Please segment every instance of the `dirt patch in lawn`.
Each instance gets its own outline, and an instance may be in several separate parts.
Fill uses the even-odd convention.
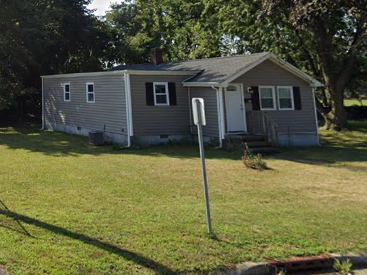
[[[10,273],[6,270],[5,266],[1,265],[0,266],[0,275],[10,275]]]

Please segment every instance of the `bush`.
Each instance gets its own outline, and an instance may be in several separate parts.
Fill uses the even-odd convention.
[[[334,268],[335,269],[340,273],[344,275],[346,275],[351,274],[352,264],[348,258],[346,261],[341,261],[337,259],[336,258],[333,266]]]
[[[258,170],[264,170],[268,169],[266,162],[263,159],[261,154],[253,155],[249,149],[247,143],[245,143],[245,148],[244,153],[241,159],[245,166],[245,167]]]

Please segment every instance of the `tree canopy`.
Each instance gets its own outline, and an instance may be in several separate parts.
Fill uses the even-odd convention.
[[[318,109],[324,117],[326,122],[325,128],[339,130],[347,128],[347,118],[343,103],[345,89],[353,83],[353,78],[357,77],[359,72],[366,66],[363,60],[365,60],[367,47],[367,12],[366,8],[367,1],[356,0],[346,1],[342,0],[328,1],[319,0],[307,1],[273,0],[262,0],[263,7],[262,11],[259,15],[260,18],[286,16],[286,19],[292,28],[292,30],[302,42],[298,48],[308,55],[308,60],[304,59],[309,68],[312,68],[313,75],[321,79],[325,85],[325,89],[317,101]],[[295,48],[292,52],[298,52]]]
[[[109,26],[96,18],[86,7],[90,0],[65,0],[61,1],[43,0],[0,0],[0,50],[0,109],[8,108],[27,99],[33,99],[35,105],[40,98],[40,75],[62,73],[100,70],[108,65],[112,57],[107,56],[113,44],[113,37]]]

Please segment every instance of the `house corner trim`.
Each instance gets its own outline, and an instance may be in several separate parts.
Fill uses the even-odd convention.
[[[41,78],[42,82],[42,86],[41,90],[42,96],[41,105],[42,103],[42,126],[41,130],[45,130],[45,110],[44,89],[44,80],[45,79]]]
[[[314,107],[315,120],[317,137],[318,146],[321,146],[319,134],[319,128],[318,123],[316,102],[315,93],[315,89],[317,88],[312,88],[313,107]]]
[[[131,91],[130,74],[126,73],[125,74],[125,87],[126,107],[127,124],[128,140],[128,147],[132,146],[131,145],[131,138],[133,135],[133,125],[132,108]]]

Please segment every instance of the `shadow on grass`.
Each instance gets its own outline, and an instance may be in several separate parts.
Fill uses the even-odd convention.
[[[318,165],[336,165],[340,164],[349,169],[346,163],[361,162],[367,162],[367,129],[363,128],[358,131],[339,133],[331,133],[323,132],[321,138],[321,147],[305,148],[300,148],[284,149],[281,155],[275,157],[277,158],[303,163]],[[367,171],[367,165],[364,167],[350,167],[351,169]]]
[[[14,127],[0,128],[0,145],[4,145],[11,149],[17,150],[18,149],[22,149],[34,152],[42,153],[46,155],[61,156],[69,155],[70,156],[76,156],[86,154],[97,155],[103,153],[99,148],[94,149],[95,147],[89,144],[87,138],[84,137],[71,135],[55,132],[40,131],[38,127],[32,126],[27,127]]]
[[[24,228],[24,226],[18,221],[20,220],[13,219],[15,222],[18,229],[17,228],[13,228],[10,226],[2,224],[0,224],[0,227],[2,227],[15,232],[31,237],[33,236]],[[0,200],[0,205],[2,205],[6,211],[10,211],[4,203]]]
[[[96,147],[89,144],[87,137],[78,136],[57,132],[45,132],[39,131],[37,127],[31,127],[6,128],[0,128],[0,144],[7,146],[10,149],[22,149],[53,156],[63,156],[98,155],[130,155],[160,157],[185,158],[199,158],[199,150],[197,145],[182,144],[155,146],[141,149],[121,148],[110,145]],[[322,142],[322,147],[283,149],[281,150],[282,154],[274,157],[279,158],[318,165],[338,164],[340,162],[362,162],[367,161],[367,122],[353,122],[351,125],[353,131],[340,133],[324,132],[321,134]],[[222,159],[241,160],[242,151],[229,151],[208,147],[205,151],[206,159]]]
[[[304,163],[319,165],[334,165],[339,163],[350,162],[367,162],[367,148],[364,150],[360,149],[348,148],[314,148],[310,149],[302,149],[284,150],[282,154],[273,157],[275,158],[289,160],[297,162]],[[366,168],[367,171],[367,165]]]
[[[160,157],[191,158],[199,158],[199,149],[197,145],[183,144],[153,146],[148,148],[137,149],[117,147],[112,145],[98,146],[90,145],[87,137],[73,135],[57,132],[39,131],[37,127],[31,127],[15,127],[0,128],[0,145],[4,145],[11,149],[22,149],[47,155],[54,156],[67,156],[94,155],[110,154],[133,155]],[[241,152],[223,150],[212,147],[207,147],[205,153],[207,158],[212,159],[235,159],[240,160],[241,156]]]
[[[86,244],[94,246],[98,248],[120,256],[129,261],[131,261],[139,265],[152,270],[157,274],[178,274],[177,272],[153,260],[136,253],[126,250],[120,248],[114,245],[103,242],[80,233],[73,232],[64,228],[60,227],[23,215],[13,212],[8,209],[3,202],[0,201],[5,208],[6,209],[0,209],[0,215],[10,218],[14,220],[19,224],[22,222],[50,231],[56,234],[80,241]],[[25,230],[23,226],[21,227]]]

